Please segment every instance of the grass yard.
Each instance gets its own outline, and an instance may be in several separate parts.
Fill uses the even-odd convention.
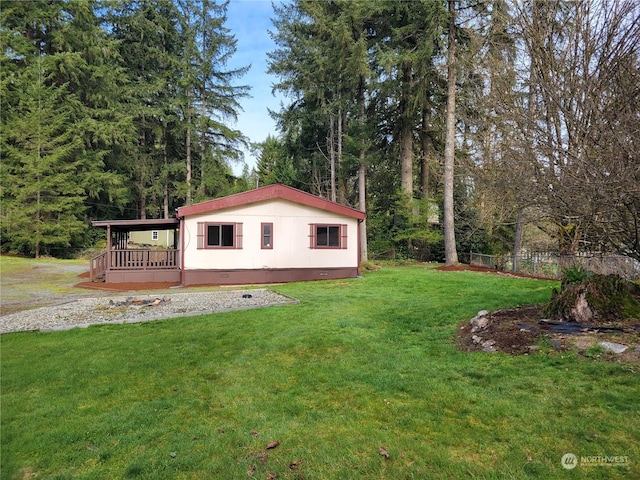
[[[529,356],[460,352],[453,341],[457,325],[480,311],[547,301],[555,282],[510,278],[474,272],[442,272],[423,266],[384,269],[359,279],[281,285],[274,289],[301,300],[299,305],[127,325],[94,327],[63,332],[7,334],[1,337],[1,479],[98,479],[413,479],[640,478],[640,375],[629,365],[601,361],[545,348]],[[627,466],[578,466],[570,471],[561,466],[561,457],[568,452],[581,456],[627,456]],[[266,449],[268,443],[280,441],[276,448]]]

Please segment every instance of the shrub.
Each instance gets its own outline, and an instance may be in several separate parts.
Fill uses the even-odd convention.
[[[360,266],[362,271],[365,272],[377,271],[381,269],[383,267],[377,263],[373,261],[367,260],[369,261],[365,261],[361,262]]]
[[[562,285],[568,284],[570,285],[582,283],[593,276],[593,272],[589,271],[585,269],[580,265],[576,265],[566,268],[562,270]]]

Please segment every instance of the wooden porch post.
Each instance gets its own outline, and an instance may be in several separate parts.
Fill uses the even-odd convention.
[[[111,226],[107,224],[107,256],[106,269],[110,271],[112,259],[111,251],[112,249],[112,239]]]

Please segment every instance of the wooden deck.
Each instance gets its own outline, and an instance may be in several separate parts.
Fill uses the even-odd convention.
[[[179,250],[175,249],[119,249],[106,252],[91,259],[90,264],[90,282],[104,280],[108,273],[117,271],[121,273],[129,272],[134,273],[138,276],[141,272],[150,271],[151,274],[154,271],[179,270]]]

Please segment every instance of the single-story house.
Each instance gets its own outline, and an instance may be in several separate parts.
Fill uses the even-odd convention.
[[[281,184],[277,184],[178,208],[176,218],[159,220],[96,221],[92,225],[107,228],[107,251],[91,261],[90,278],[107,282],[180,282],[183,286],[205,284],[252,284],[357,277],[360,266],[360,224],[365,218],[364,212],[310,194]],[[173,232],[176,248],[158,249],[129,249],[127,240],[133,231],[149,231],[168,230]]]
[[[129,237],[129,245],[133,247],[141,247],[154,246],[152,247],[174,248],[174,235],[172,230],[164,230],[154,229],[156,230],[144,231],[131,231]]]

